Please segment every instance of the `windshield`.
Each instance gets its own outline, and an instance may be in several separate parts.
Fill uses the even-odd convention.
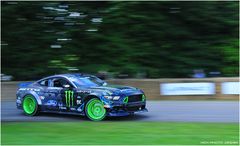
[[[100,86],[104,85],[105,82],[102,80],[96,77],[89,76],[87,77],[73,77],[69,79],[78,87],[82,87],[85,86],[89,87],[96,86]]]

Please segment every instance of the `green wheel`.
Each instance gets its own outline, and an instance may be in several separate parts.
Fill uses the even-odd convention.
[[[35,99],[32,95],[28,95],[24,97],[23,103],[22,107],[23,106],[24,113],[27,115],[33,116],[37,114],[38,112],[38,107],[37,103]]]
[[[103,120],[106,116],[106,108],[105,110],[104,105],[99,99],[95,98],[92,98],[94,99],[89,100],[86,105],[85,108],[85,112],[87,116],[90,120],[97,121]]]

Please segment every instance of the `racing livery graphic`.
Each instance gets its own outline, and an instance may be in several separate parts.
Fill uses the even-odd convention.
[[[70,90],[66,91],[65,91],[66,105],[68,107],[70,107],[72,105],[73,107],[73,94],[74,92]],[[71,103],[72,103],[72,104],[71,105]]]
[[[126,86],[114,85],[110,85],[95,76],[87,74],[78,74],[66,74],[50,76],[39,80],[35,82],[28,82],[20,83],[17,91],[16,98],[17,96],[16,103],[18,109],[22,109],[26,115],[32,116],[36,115],[40,112],[48,112],[70,114],[86,115],[90,120],[97,121],[103,120],[107,116],[124,116],[131,115],[137,112],[147,112],[146,105],[146,97],[143,91],[137,88]]]

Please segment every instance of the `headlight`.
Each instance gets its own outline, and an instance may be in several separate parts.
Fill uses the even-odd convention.
[[[109,100],[117,100],[121,97],[119,96],[105,96],[103,97]]]
[[[113,98],[113,96],[105,96],[103,97],[109,100],[112,100]]]
[[[119,100],[120,96],[115,96],[114,95],[113,100]]]

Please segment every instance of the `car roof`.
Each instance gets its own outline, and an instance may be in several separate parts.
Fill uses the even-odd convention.
[[[93,76],[93,75],[82,73],[69,73],[67,74],[58,74],[50,76],[45,77],[37,81],[36,82],[46,79],[50,78],[59,77],[67,78],[76,77],[89,77]]]
[[[62,74],[56,75],[54,76],[58,76],[71,77],[88,77],[93,76],[93,75],[82,73],[70,73],[66,74]]]

